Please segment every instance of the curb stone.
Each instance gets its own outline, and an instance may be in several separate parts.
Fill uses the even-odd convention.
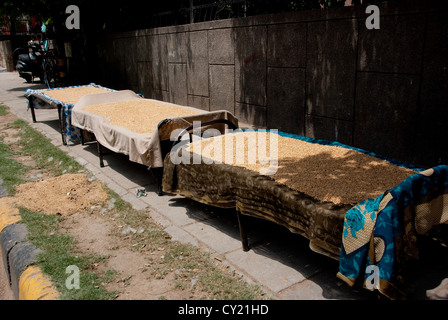
[[[0,198],[0,248],[2,252],[3,264],[7,276],[7,280],[13,292],[15,299],[20,300],[55,300],[59,298],[59,293],[55,288],[47,276],[43,274],[39,267],[33,265],[40,250],[25,240],[28,233],[25,225],[19,222],[21,219],[17,208],[12,207],[11,202],[8,198],[4,196]]]
[[[28,242],[20,242],[15,244],[8,254],[9,271],[10,281],[10,285],[17,300],[19,296],[19,284],[20,278],[24,270],[25,270],[34,263],[36,262],[36,258],[38,253],[42,251],[38,249]],[[38,288],[35,289],[38,290]]]
[[[10,262],[11,260],[9,256],[11,249],[13,249],[15,245],[21,242],[25,241],[28,232],[24,224],[19,223],[15,223],[10,225],[6,226],[0,234],[0,246],[3,259],[3,264],[5,272],[6,270],[7,279],[11,287],[12,284]]]

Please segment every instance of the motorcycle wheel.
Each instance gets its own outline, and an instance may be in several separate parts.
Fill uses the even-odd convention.
[[[43,77],[43,81],[46,87],[49,88],[55,88],[57,85],[57,79],[55,67],[51,61],[47,60],[44,64]]]
[[[32,75],[27,73],[22,73],[21,75],[20,73],[20,77],[24,78],[27,83],[31,83],[32,81]]]

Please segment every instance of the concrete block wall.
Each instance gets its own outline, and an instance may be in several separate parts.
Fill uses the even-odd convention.
[[[418,165],[429,166],[448,163],[448,136],[446,128],[448,123],[448,13],[438,1],[427,3],[412,1],[380,3],[380,30],[367,30],[365,7],[350,7],[224,20],[114,34],[105,37],[98,43],[98,55],[103,84],[118,89],[130,88],[148,97],[209,110],[225,109],[231,111],[242,121],[261,128],[271,128],[316,138],[334,140]]]
[[[3,40],[5,41],[0,41],[0,67],[5,68],[7,72],[11,72],[14,70],[13,59],[13,53],[12,49],[11,42],[10,40]]]

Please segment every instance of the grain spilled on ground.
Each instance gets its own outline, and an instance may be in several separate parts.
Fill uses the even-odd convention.
[[[272,133],[241,132],[230,135],[221,136],[192,143],[187,150],[196,152],[201,149],[203,159],[207,157],[215,163],[220,162],[241,167],[258,172],[275,164],[274,160],[278,160],[278,166],[276,172],[270,176],[278,183],[307,194],[319,200],[332,202],[336,204],[354,204],[369,198],[376,198],[387,190],[396,186],[416,171],[394,165],[384,160],[342,147],[317,144],[278,135],[271,137]],[[225,152],[233,147],[233,155],[229,157]],[[259,149],[260,141],[264,144]],[[252,157],[256,156],[256,161]]]
[[[87,106],[82,109],[109,119],[109,123],[118,126],[123,127],[134,132],[141,133],[145,133],[152,132],[162,120],[169,118],[187,116],[197,114],[199,113],[193,110],[153,100],[134,100],[122,102],[107,103]]]
[[[107,200],[107,194],[103,189],[100,183],[95,181],[90,182],[85,174],[65,174],[60,176],[48,178],[40,181],[21,184],[16,188],[15,201],[18,206],[21,206],[33,211],[48,214],[53,214],[68,215],[93,206],[93,205],[100,204]]]

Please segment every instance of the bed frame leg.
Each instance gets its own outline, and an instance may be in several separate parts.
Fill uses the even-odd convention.
[[[36,123],[36,119],[34,106],[32,104],[30,100],[30,106],[31,112],[33,123]]]
[[[104,167],[103,156],[102,146],[97,140],[97,145],[98,151],[100,162],[100,167]]]
[[[159,196],[162,196],[163,194],[162,184],[163,174],[163,167],[159,167],[157,168],[153,168],[153,170],[156,176],[157,180],[157,186],[158,190],[157,192]]]
[[[242,214],[241,214],[239,210],[236,210],[237,214],[239,228],[242,245],[242,249],[246,252],[250,250],[248,242],[248,239],[246,231],[244,227],[244,218]]]
[[[63,113],[64,112],[63,108],[59,103],[57,107],[58,111],[59,123],[61,136],[63,145],[67,145],[67,142],[65,136],[65,124],[64,126],[65,119]],[[34,114],[34,109],[32,109],[32,114]]]
[[[84,130],[82,129],[81,128],[80,133],[81,145],[83,146],[85,145],[84,136]]]

